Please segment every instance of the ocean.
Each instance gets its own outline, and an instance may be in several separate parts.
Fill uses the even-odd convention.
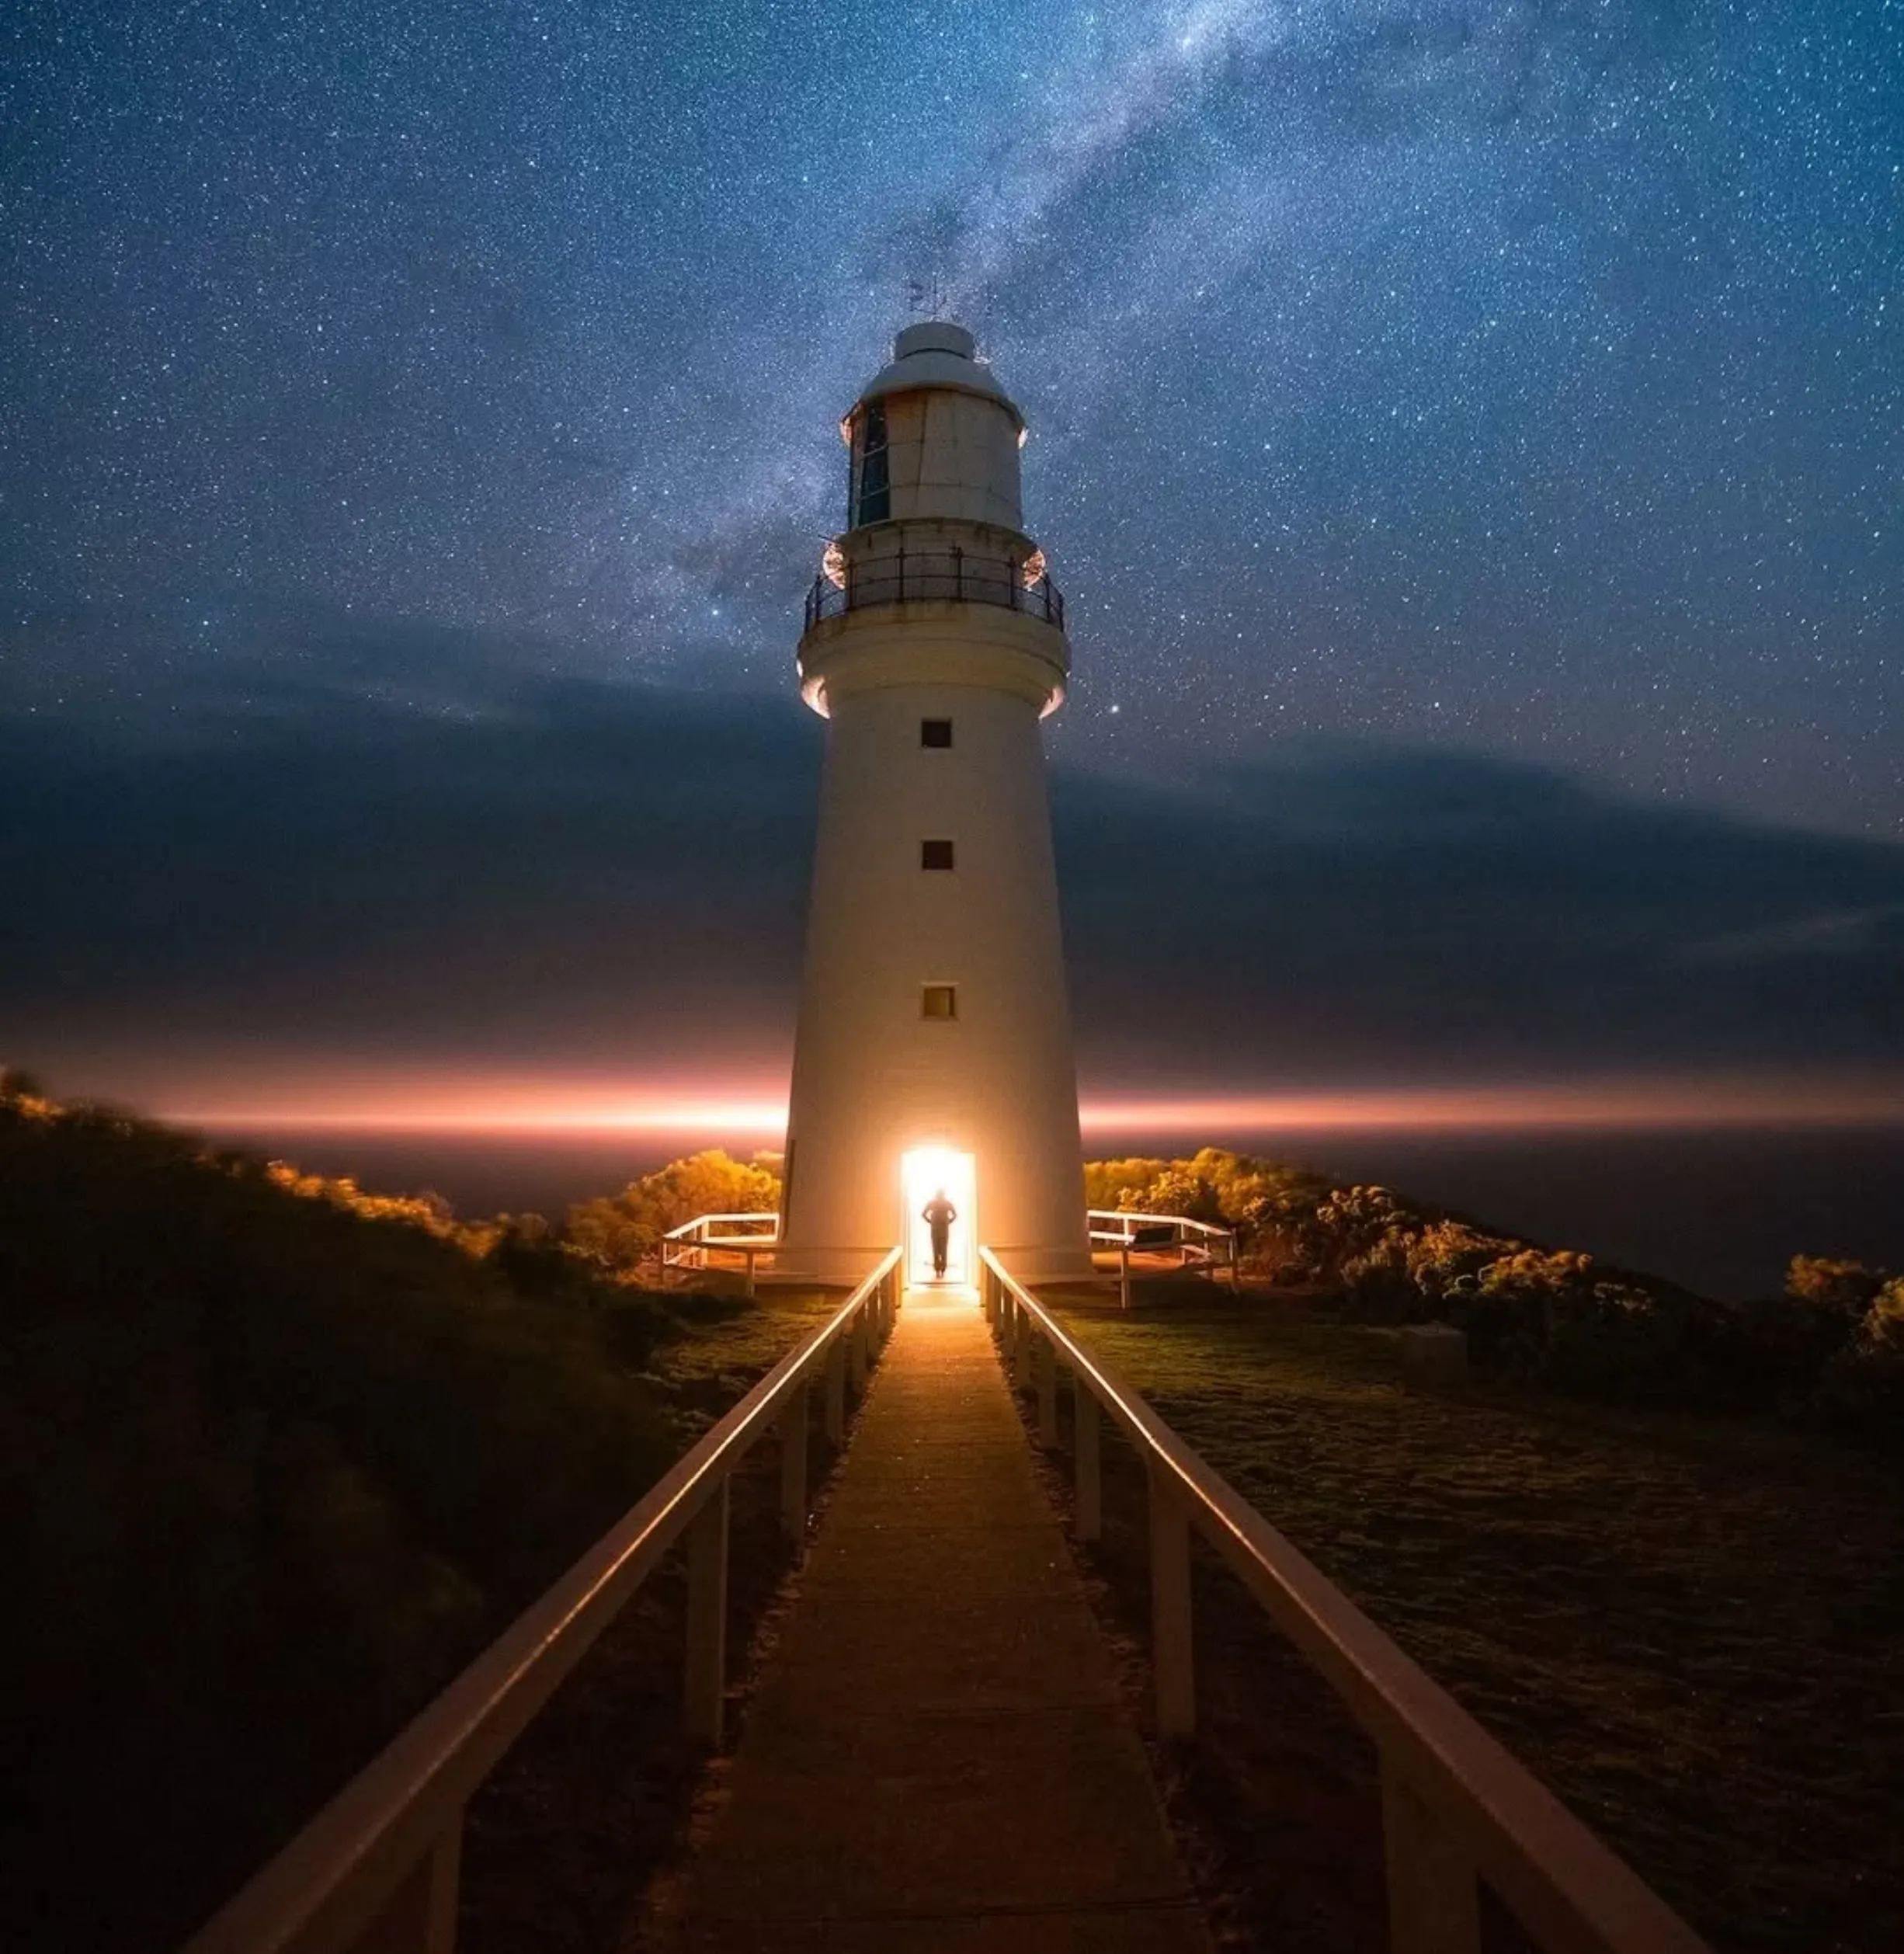
[[[1319,1136],[1212,1132],[1207,1142],[1321,1168],[1345,1181],[1374,1181],[1548,1246],[1586,1250],[1607,1262],[1663,1276],[1706,1295],[1735,1301],[1777,1291],[1788,1259],[1797,1252],[1850,1257],[1904,1271],[1904,1126],[1842,1129],[1437,1132],[1336,1130]],[[217,1137],[384,1192],[435,1189],[465,1215],[530,1210],[558,1216],[571,1202],[610,1191],[683,1153],[722,1142],[706,1135],[460,1135],[287,1130]],[[1180,1136],[1162,1139],[1137,1131],[1089,1136],[1093,1157],[1193,1151]],[[745,1158],[756,1142],[734,1139],[728,1150]]]

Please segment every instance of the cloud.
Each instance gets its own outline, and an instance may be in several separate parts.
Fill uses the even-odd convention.
[[[479,1078],[547,1069],[610,1077],[783,1076],[792,1025],[822,729],[790,701],[551,680],[526,669],[517,645],[452,633],[385,631],[381,669],[419,679],[355,690],[337,673],[188,675],[140,712],[101,707],[0,713],[0,1015],[8,1055],[83,1090],[175,1094],[209,1069],[268,1080],[335,1066],[426,1065]],[[1472,756],[1347,745],[1285,744],[1197,781],[1058,769],[1053,796],[1081,1059],[1087,1080],[1110,1090],[1346,1087],[1723,1069],[1871,1071],[1904,1048],[1904,850],[1879,843],[1753,826],[1702,811],[1622,800],[1548,771]]]
[[[1117,1040],[1120,1066],[1141,1066],[1145,941],[1168,942],[1179,987],[1221,1031],[1183,1041],[1183,1062],[1201,1072],[1367,1080],[1732,1066],[1857,1067],[1887,1064],[1904,1033],[1904,940],[1876,927],[1831,958],[1713,960],[1712,943],[1810,927],[1821,913],[1880,916],[1904,892],[1904,850],[1881,843],[1755,826],[1697,809],[1626,801],[1542,770],[1471,755],[1370,747],[1288,745],[1193,792],[1089,777],[1060,796],[1060,834],[1079,1017]]]
[[[1689,958],[1724,962],[1748,962],[1794,958],[1863,956],[1880,950],[1884,934],[1898,935],[1897,925],[1904,919],[1904,906],[1893,901],[1848,910],[1829,910],[1719,935],[1689,945],[1685,953]]]

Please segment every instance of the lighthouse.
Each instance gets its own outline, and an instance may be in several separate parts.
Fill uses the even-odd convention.
[[[1075,1276],[1089,1268],[1076,1092],[1040,721],[1061,704],[1070,662],[1062,602],[1020,512],[1020,459],[1027,423],[962,326],[939,321],[910,325],[840,425],[850,454],[848,514],[808,596],[797,661],[804,699],[826,722],[825,762],[788,1125],[781,1228],[782,1267],[830,1278],[857,1277],[871,1252],[902,1242],[909,1284],[935,1279],[926,1207],[944,1199],[957,1212],[947,1240],[946,1283],[975,1283],[978,1245],[995,1246],[1025,1278]]]

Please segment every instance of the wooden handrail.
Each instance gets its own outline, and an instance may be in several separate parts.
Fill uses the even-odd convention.
[[[711,1212],[697,1215],[665,1232],[662,1240],[672,1241],[699,1241],[704,1238],[700,1232],[717,1223],[771,1223],[773,1236],[764,1235],[750,1239],[765,1240],[777,1236],[780,1216],[777,1210],[729,1212]]]
[[[1092,1222],[1108,1222],[1152,1226],[1168,1225],[1207,1236],[1233,1239],[1235,1230],[1222,1225],[1206,1223],[1185,1215],[1119,1209],[1088,1209],[1086,1219]],[[1093,1234],[1111,1235],[1115,1231],[1093,1229]]]
[[[791,1446],[783,1479],[783,1525],[804,1530],[807,1389],[815,1371],[824,1368],[829,1435],[841,1436],[850,1331],[853,1369],[861,1375],[873,1337],[889,1329],[900,1297],[900,1249],[893,1247],[818,1330],[781,1361],[478,1659],[454,1680],[189,1942],[186,1954],[440,1954],[453,1936],[461,1816],[467,1799],[673,1545],[686,1535],[690,1554],[687,1722],[691,1735],[717,1744],[723,1678],[728,1477],[756,1442],[782,1420],[801,1434],[796,1472]]]
[[[1093,1249],[1100,1246],[1119,1250],[1120,1294],[1124,1308],[1131,1304],[1131,1250],[1135,1228],[1169,1226],[1174,1230],[1180,1267],[1191,1267],[1193,1254],[1198,1258],[1196,1265],[1214,1274],[1219,1267],[1226,1271],[1233,1292],[1241,1288],[1238,1233],[1230,1227],[1204,1222],[1187,1216],[1119,1209],[1091,1209],[1086,1210],[1087,1240]],[[1117,1222],[1116,1229],[1096,1224]]]
[[[1101,1498],[1096,1441],[1099,1407],[1120,1427],[1145,1464],[1152,1498],[1153,1631],[1159,1729],[1165,1736],[1190,1736],[1196,1720],[1187,1559],[1180,1553],[1180,1536],[1190,1527],[1207,1539],[1306,1660],[1329,1684],[1378,1748],[1383,1782],[1392,1942],[1398,1954],[1477,1954],[1480,1942],[1477,1880],[1485,1880],[1547,1954],[1705,1954],[1705,1943],[1593,1834],[1159,1417],[1134,1389],[1070,1336],[988,1248],[981,1249],[984,1306],[999,1329],[1006,1359],[1021,1382],[1037,1369],[1041,1429],[1054,1438],[1054,1370],[1060,1358],[1072,1375],[1077,1411],[1079,1534],[1096,1537]],[[1043,1362],[1034,1365],[1026,1348],[1034,1334],[1045,1340]]]

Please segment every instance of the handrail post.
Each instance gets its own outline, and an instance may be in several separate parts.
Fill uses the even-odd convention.
[[[804,1379],[791,1392],[782,1414],[780,1431],[781,1446],[781,1524],[783,1537],[797,1544],[804,1540],[807,1513],[807,1489],[810,1390]]]
[[[867,1306],[863,1303],[854,1315],[850,1333],[851,1338],[850,1353],[852,1383],[856,1396],[864,1394],[869,1370],[870,1329]]]
[[[688,1563],[684,1719],[689,1737],[715,1748],[721,1742],[724,1691],[730,1475],[722,1471],[713,1490],[686,1530]]]
[[[1014,1311],[1018,1327],[1014,1347],[1012,1382],[1015,1391],[1027,1391],[1032,1383],[1037,1329],[1028,1313],[1021,1306]]]
[[[1479,1900],[1477,1877],[1427,1803],[1385,1754],[1380,1766],[1392,1954],[1479,1954],[1481,1945]]]
[[[410,1869],[376,1916],[353,1942],[353,1954],[453,1954],[457,1916],[463,1815],[459,1810],[453,1821]]]
[[[1057,1412],[1056,1350],[1048,1337],[1039,1339],[1036,1361],[1040,1440],[1044,1446],[1055,1448],[1059,1437]]]
[[[1101,1536],[1102,1502],[1099,1406],[1096,1397],[1082,1378],[1073,1373],[1075,1517],[1076,1530],[1080,1541],[1095,1542]]]
[[[845,1393],[846,1356],[840,1337],[836,1336],[827,1347],[825,1374],[825,1428],[829,1443],[837,1449],[843,1442],[845,1430]]]
[[[1127,1236],[1120,1246],[1120,1309],[1127,1313],[1131,1306],[1130,1246]]]
[[[1161,1737],[1188,1737],[1193,1733],[1196,1719],[1189,1514],[1182,1491],[1169,1471],[1152,1459],[1148,1469],[1152,1594],[1152,1634],[1157,1729]]]

